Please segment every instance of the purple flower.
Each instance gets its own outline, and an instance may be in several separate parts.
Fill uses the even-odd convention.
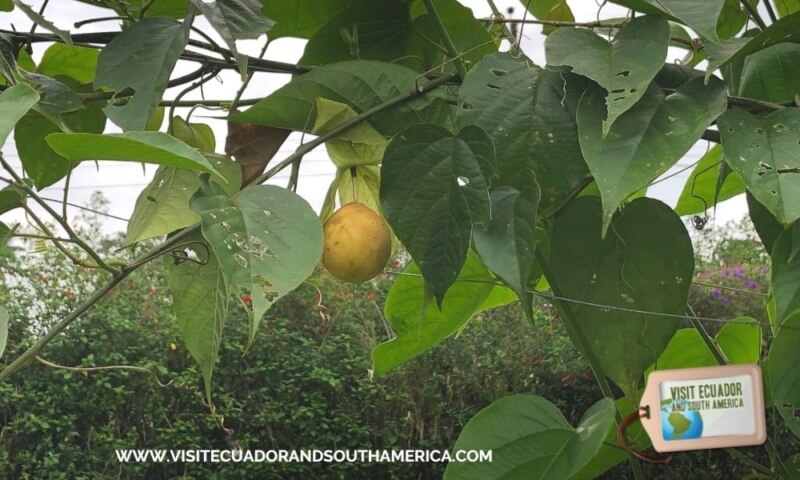
[[[722,273],[723,277],[726,278],[730,277],[731,273],[729,270],[725,269]]]
[[[715,298],[719,298],[721,296],[721,292],[718,288],[714,288],[711,292],[711,296]]]
[[[753,290],[757,289],[758,287],[758,283],[753,280],[749,279],[744,279],[743,281],[743,285],[747,288]]]
[[[734,277],[735,275],[738,279],[739,278],[743,276],[745,272],[743,267],[738,267],[734,272]]]
[[[730,301],[730,299],[728,297],[722,297],[721,302],[724,305],[728,305]]]

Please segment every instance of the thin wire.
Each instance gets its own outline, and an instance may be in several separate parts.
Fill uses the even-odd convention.
[[[104,212],[87,207],[78,204],[67,202],[67,205],[76,208],[103,216],[118,220],[127,222],[129,219]],[[49,202],[58,203],[62,203],[61,200],[54,199],[40,196],[41,199]]]
[[[772,323],[755,320],[745,322],[735,319],[726,319],[696,316],[692,317],[685,314],[674,314],[635,309],[595,303],[564,297],[557,296],[553,294],[545,293],[534,290],[526,289],[526,292],[542,298],[561,301],[604,309],[661,317],[673,318],[687,320],[695,319],[703,321],[721,323],[734,323],[748,325],[757,325],[769,327],[773,327]],[[496,281],[476,279],[456,279],[456,282],[464,282],[485,284],[499,286],[505,286],[501,283]],[[422,275],[413,273],[403,272],[394,272],[388,271],[387,274],[417,277],[422,277]],[[800,328],[785,326],[780,327],[783,328],[800,330]]]

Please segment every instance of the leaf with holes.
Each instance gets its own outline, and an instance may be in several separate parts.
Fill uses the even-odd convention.
[[[525,58],[516,59],[506,53],[488,56],[469,72],[459,92],[457,119],[460,126],[474,125],[484,129],[492,139],[498,158],[499,183],[513,182],[520,170],[533,169],[542,189],[540,208],[543,214],[549,213],[560,205],[584,180],[588,173],[578,142],[575,114],[577,103],[583,90],[584,81],[579,76],[538,68]]]
[[[772,270],[771,274],[772,292],[775,303],[775,323],[779,325],[792,314],[800,308],[800,257],[792,257],[793,243],[793,228],[782,232],[774,243],[771,255]]]
[[[607,135],[615,120],[634,105],[646,92],[650,83],[663,67],[670,39],[670,26],[664,18],[645,16],[634,20],[623,27],[610,43],[602,37],[588,29],[568,28],[559,29],[550,35],[545,42],[546,54],[548,65],[570,66],[574,72],[594,80],[608,92],[606,97],[607,117],[603,122],[603,136]]]
[[[495,166],[495,152],[488,134],[478,127],[468,126],[455,135],[440,126],[423,124],[410,127],[394,137],[387,147],[382,164],[380,192],[383,213],[390,226],[418,265],[440,306],[447,290],[455,280],[465,260],[471,237],[472,225],[478,223],[487,225],[490,217],[489,178],[493,175]]]
[[[291,131],[284,129],[251,124],[249,123],[229,121],[225,147],[225,153],[230,156],[241,166],[243,178],[242,185],[248,185],[263,173],[268,163],[281,148]]]
[[[197,172],[180,168],[161,166],[156,172],[152,180],[139,195],[127,227],[127,234],[122,244],[127,246],[145,239],[167,234],[185,227],[191,226],[199,221],[199,217],[189,206],[190,201],[200,185]],[[238,192],[241,182],[241,170],[237,164],[222,156],[213,156],[208,159],[228,181],[222,187],[227,194],[232,196]]]
[[[529,320],[533,321],[532,296],[526,291],[536,263],[535,257],[536,241],[536,217],[540,196],[540,190],[534,174],[529,170],[519,171],[518,181],[511,185],[502,185],[495,188],[490,192],[491,206],[491,219],[487,228],[475,227],[473,233],[475,248],[485,265],[511,287],[519,297]]]
[[[607,435],[613,428],[615,421],[615,405],[612,399],[603,399],[594,404],[584,415],[577,428],[573,428],[566,420],[556,406],[540,396],[519,394],[506,397],[496,401],[479,412],[468,421],[455,444],[454,450],[487,450],[493,452],[492,462],[453,462],[448,465],[443,480],[558,479],[568,479],[590,461],[601,448]]]
[[[644,96],[635,106],[619,117],[605,138],[602,134],[602,124],[605,112],[605,103],[603,92],[597,88],[588,89],[581,99],[577,115],[581,149],[592,173],[599,186],[604,208],[603,234],[605,234],[614,213],[622,202],[632,194],[643,188],[677,162],[703,134],[708,125],[727,108],[726,84],[715,78],[706,86],[700,77],[686,83],[673,94],[666,96],[655,84],[651,84]]]
[[[720,186],[719,181],[724,163],[722,156],[722,149],[721,145],[715,145],[700,159],[687,180],[679,197],[675,210],[677,214],[683,216],[687,215],[702,214],[719,203],[745,192],[745,186],[738,174],[732,173],[726,176]]]
[[[164,263],[168,283],[173,299],[173,311],[178,329],[190,353],[200,367],[204,380],[207,400],[211,403],[211,378],[218,355],[225,320],[229,303],[229,293],[222,270],[216,258],[205,244],[201,235],[197,233],[185,240],[189,243],[184,252],[192,259],[178,263],[170,256],[164,256]]]
[[[39,94],[32,88],[25,84],[17,84],[0,93],[0,107],[3,113],[0,117],[0,145],[4,144],[8,136],[12,131],[17,123],[39,100]]]
[[[788,427],[796,437],[800,437],[800,384],[797,380],[797,367],[800,363],[800,312],[796,312],[785,320],[777,330],[772,342],[766,364],[766,376],[774,405]]]
[[[782,223],[790,223],[800,217],[800,108],[784,108],[765,117],[755,116],[743,110],[731,109],[719,118],[719,128],[726,160],[733,170],[741,175],[749,191]]]
[[[268,32],[275,22],[261,14],[262,4],[259,0],[192,0],[192,4],[198,8],[224,41],[234,55],[242,77],[246,78],[248,60],[246,55],[240,53],[237,47],[236,40],[255,39]]]
[[[300,285],[314,270],[322,253],[322,228],[315,212],[304,199],[287,189],[269,185],[251,186],[232,199],[215,183],[209,183],[207,175],[202,175],[200,190],[193,196],[190,206],[201,218],[201,231],[220,262],[227,284],[236,296],[247,294],[252,295],[252,307],[249,311],[251,322],[249,342],[253,341],[263,315],[277,300]]]
[[[94,84],[97,89],[105,87],[120,92],[129,88],[136,92],[120,104],[112,103],[104,109],[108,117],[125,131],[136,130],[143,131],[162,98],[170,77],[180,55],[184,50],[188,41],[192,18],[187,18],[182,24],[164,17],[153,17],[135,22],[116,36],[103,48],[98,58],[97,71]]]
[[[319,67],[308,73],[295,77],[286,85],[243,112],[232,116],[233,120],[294,130],[309,131],[313,124],[313,109],[316,98],[324,98],[348,105],[358,113],[362,113],[387,101],[415,90],[420,79],[417,72],[402,66],[372,61],[347,61]],[[410,125],[431,122],[441,125],[448,125],[450,109],[445,100],[442,89],[437,89],[420,98],[398,104],[372,116],[368,121],[385,136],[392,136]]]
[[[379,376],[434,347],[461,330],[471,318],[485,310],[511,303],[516,299],[511,290],[496,284],[491,275],[475,253],[470,251],[458,277],[458,281],[447,291],[441,310],[429,301],[423,280],[419,276],[420,270],[415,263],[409,264],[403,271],[409,275],[397,277],[386,298],[384,314],[396,337],[375,347],[372,352],[374,374]]]
[[[628,309],[676,315],[685,314],[688,291],[694,273],[694,259],[691,241],[683,223],[673,210],[657,200],[642,198],[633,201],[615,216],[609,235],[601,238],[602,211],[600,201],[595,197],[579,197],[571,202],[555,220],[550,241],[550,265],[555,284],[559,286],[566,298],[607,307],[575,303],[564,304],[574,315],[578,325],[587,335],[592,351],[598,360],[601,372],[615,381],[630,397],[634,395],[643,373],[659,356],[680,324],[680,318],[624,311]]]

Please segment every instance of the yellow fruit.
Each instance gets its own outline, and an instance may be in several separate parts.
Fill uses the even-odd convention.
[[[324,225],[324,241],[323,264],[331,274],[342,280],[356,283],[365,281],[373,278],[384,269],[391,252],[391,232],[381,216],[361,203],[353,202],[342,207],[327,219]]]

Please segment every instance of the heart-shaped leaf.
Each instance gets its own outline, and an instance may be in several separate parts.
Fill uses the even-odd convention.
[[[456,282],[446,293],[441,310],[428,300],[422,278],[418,277],[419,269],[415,263],[408,264],[404,272],[410,275],[397,277],[389,291],[384,309],[384,314],[396,337],[375,347],[372,352],[374,375],[381,375],[401,364],[431,349],[462,329],[472,317],[485,310],[513,302],[515,297],[511,290],[495,284],[490,273],[474,253],[470,251]]]
[[[800,108],[784,108],[765,117],[759,117],[739,109],[731,109],[719,118],[719,127],[726,161],[734,171],[740,174],[749,191],[782,223],[790,223],[800,217]]]
[[[693,248],[687,231],[680,218],[669,207],[658,201],[647,198],[636,199],[615,216],[609,235],[601,239],[602,209],[597,197],[579,197],[571,202],[556,219],[552,228],[550,262],[552,274],[564,297],[589,304],[567,302],[561,307],[570,309],[580,327],[587,335],[591,348],[600,365],[601,372],[615,381],[630,396],[634,394],[646,368],[654,363],[680,324],[680,319],[656,315],[660,313],[675,315],[684,314],[694,268]],[[651,315],[623,310],[636,310],[656,313]]]
[[[542,397],[531,395],[512,395],[496,401],[479,412],[467,422],[455,445],[453,450],[492,450],[492,462],[451,462],[443,475],[445,480],[556,479],[567,479],[587,464],[601,448],[606,437],[615,423],[615,405],[611,399],[603,399],[593,405],[584,415],[576,429],[570,426],[556,406]]]
[[[97,71],[94,84],[97,89],[106,87],[119,92],[129,88],[135,91],[134,95],[121,104],[111,104],[104,109],[109,119],[126,131],[142,131],[161,100],[173,70],[188,41],[192,18],[187,18],[182,24],[164,17],[154,17],[141,20],[133,23],[110,41],[102,50],[98,58]]]
[[[517,294],[523,304],[527,316],[532,321],[531,294],[526,291],[535,263],[536,235],[536,217],[540,196],[539,186],[532,171],[524,170],[519,173],[518,181],[511,185],[498,186],[491,191],[491,220],[487,228],[475,227],[473,233],[475,248],[485,265],[507,283]]]
[[[800,438],[800,417],[798,413],[800,406],[800,382],[798,382],[797,367],[800,363],[800,312],[795,312],[778,327],[773,338],[766,364],[766,376],[774,405],[786,424],[796,437]]]
[[[647,14],[661,14],[680,21],[694,30],[712,44],[719,43],[717,28],[722,10],[726,0],[705,0],[701,1],[693,0],[612,0],[612,2],[628,7]]]
[[[604,235],[614,213],[620,204],[629,196],[646,186],[678,161],[702,135],[705,130],[727,107],[727,94],[724,82],[715,78],[706,86],[701,78],[696,78],[683,85],[673,94],[666,96],[655,84],[651,84],[640,101],[629,110],[619,117],[605,138],[602,134],[602,123],[605,116],[605,100],[602,90],[596,88],[588,89],[581,99],[577,115],[581,149],[592,173],[599,186],[604,208],[603,231]]]
[[[664,65],[670,40],[670,24],[663,18],[651,16],[640,17],[625,25],[610,42],[588,29],[572,28],[561,28],[550,34],[545,42],[547,62],[551,65],[570,66],[574,72],[592,79],[602,86],[608,93],[606,98],[607,116],[603,123],[603,137],[607,134],[615,120],[623,113],[632,107],[646,92],[649,85]]]
[[[92,82],[95,76],[97,68],[97,60],[99,53],[99,49],[77,46],[70,47],[64,44],[57,43],[52,45],[45,51],[39,64],[36,70],[39,73],[50,77],[65,76],[69,77],[81,84],[88,84]]]
[[[200,367],[204,380],[207,399],[211,402],[211,378],[218,354],[225,319],[229,303],[229,292],[220,266],[216,258],[204,243],[201,235],[197,233],[186,240],[190,241],[184,253],[195,261],[184,261],[176,264],[171,256],[165,256],[165,265],[168,283],[173,299],[173,310],[178,328],[189,351]]]
[[[236,198],[231,198],[216,183],[208,183],[208,176],[201,176],[201,187],[191,200],[191,208],[200,215],[202,232],[220,263],[228,285],[236,296],[247,294],[252,296],[250,343],[254,340],[261,318],[278,299],[298,286],[314,271],[322,252],[322,228],[315,212],[304,199],[287,189],[269,185],[259,185],[246,188]]]
[[[478,223],[487,225],[490,217],[490,203],[488,184],[495,167],[495,154],[491,140],[483,130],[474,126],[465,127],[456,135],[437,125],[414,125],[395,136],[387,147],[382,164],[380,193],[383,213],[391,227],[418,265],[440,306],[447,290],[455,280],[465,260],[471,237],[472,225]]]
[[[153,178],[140,194],[128,224],[127,231],[123,244],[127,246],[145,239],[167,234],[196,223],[200,218],[189,206],[190,200],[201,185],[197,172],[180,168],[161,166],[156,172]],[[215,156],[210,158],[211,163],[218,169],[228,182],[222,187],[228,195],[234,195],[239,189],[241,182],[241,170],[238,165],[223,157]]]
[[[507,53],[489,55],[469,72],[459,92],[457,119],[460,126],[474,125],[482,128],[489,134],[497,152],[499,179],[500,184],[512,182],[523,169],[533,170],[542,189],[540,209],[545,213],[549,213],[563,203],[573,191],[581,186],[588,172],[578,143],[575,110],[586,80],[565,72],[540,69],[524,57],[516,59]]]

